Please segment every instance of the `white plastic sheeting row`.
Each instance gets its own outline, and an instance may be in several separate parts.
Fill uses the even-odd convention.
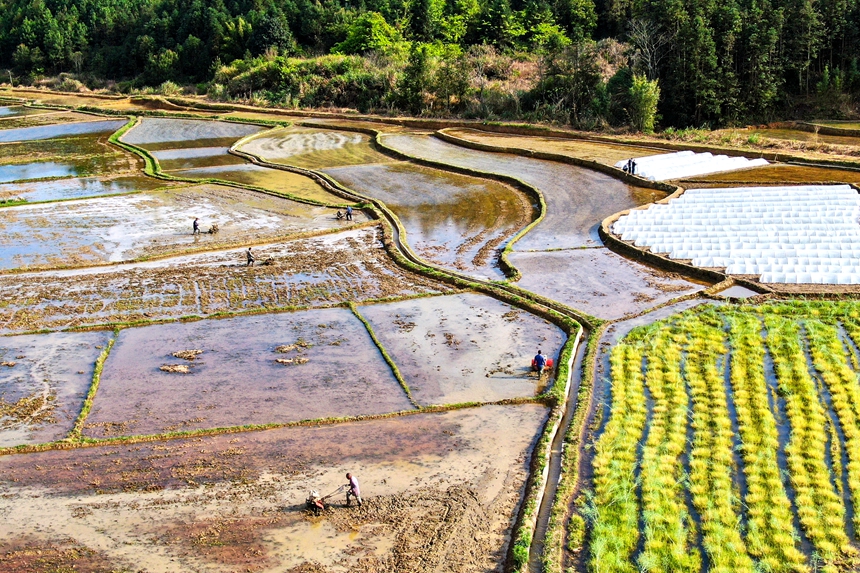
[[[664,204],[655,204],[646,209],[633,211],[614,222],[612,230],[624,240],[676,259],[689,259],[695,267],[726,268],[726,274],[758,275],[764,283],[860,284],[860,194],[848,185],[825,185],[718,189],[692,189]]]
[[[765,159],[750,159],[743,157],[729,157],[725,155],[713,155],[707,152],[703,153],[695,153],[690,150],[672,153],[634,158],[635,164],[635,174],[650,180],[662,181],[749,168],[769,164]],[[615,167],[622,169],[627,164],[627,160],[616,162]]]

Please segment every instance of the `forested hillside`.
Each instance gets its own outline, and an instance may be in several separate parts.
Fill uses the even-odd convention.
[[[657,120],[664,126],[719,126],[807,115],[850,116],[860,95],[860,3],[854,0],[121,0],[0,0],[0,67],[16,84],[38,82],[41,77],[73,72],[65,87],[76,88],[78,78],[92,87],[113,79],[123,91],[153,86],[191,85],[215,98],[263,100],[272,105],[353,107],[360,110],[562,121],[581,127],[630,126],[648,131],[654,124],[653,104],[659,99]]]

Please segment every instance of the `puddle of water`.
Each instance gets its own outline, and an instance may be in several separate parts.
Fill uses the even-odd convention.
[[[261,157],[272,162],[313,169],[329,168],[340,166],[392,162],[391,158],[376,151],[370,146],[370,136],[361,133],[291,127],[278,130],[253,139],[242,146],[242,150]]]
[[[90,386],[95,360],[110,337],[109,333],[101,332],[82,333],[58,333],[34,336],[7,337],[0,339],[0,361],[14,365],[0,367],[0,398],[7,403],[32,404],[19,417],[0,417],[0,448],[31,443],[41,443],[62,439],[71,429]]]
[[[216,186],[196,186],[134,195],[52,204],[22,206],[0,212],[0,268],[14,268],[64,266],[84,266],[95,263],[114,262],[190,249],[225,247],[274,239],[293,233],[336,228],[341,224],[327,208],[312,206],[241,190]],[[220,226],[220,233],[192,236],[192,220],[199,216],[204,232],[213,224]],[[355,222],[364,222],[363,214],[357,213]]]
[[[465,294],[361,307],[360,311],[372,325],[375,332],[398,366],[417,401],[423,405],[497,400],[535,395],[537,379],[531,375],[531,361],[539,347],[548,356],[556,359],[565,339],[564,333],[557,327],[539,318],[483,295]]]
[[[378,228],[365,228],[314,238],[254,247],[258,261],[273,260],[274,264],[246,268],[244,248],[183,256],[149,262],[63,271],[0,276],[0,332],[18,332],[44,328],[59,328],[101,323],[156,319],[294,306],[312,307],[354,301],[449,291],[448,287],[402,270],[391,261],[382,247]]]
[[[381,200],[394,211],[403,224],[407,234],[406,239],[418,254],[435,263],[495,279],[504,278],[496,264],[498,250],[511,237],[531,220],[533,209],[523,195],[504,184],[403,163],[346,167],[323,170],[346,186],[364,194]]]
[[[689,179],[680,181],[683,187],[687,183],[711,183],[730,184],[769,183],[780,184],[803,183],[849,183],[860,184],[860,172],[847,170],[793,165],[776,164],[770,166]]]
[[[55,138],[74,135],[111,132],[115,131],[125,124],[125,120],[102,120],[98,121],[82,121],[52,125],[46,125],[13,129],[0,129],[0,142],[30,141]],[[93,116],[81,116],[88,118]]]
[[[260,131],[264,128],[255,125],[215,121],[157,118],[145,118],[136,126],[123,135],[123,141],[135,145],[147,144],[146,145],[177,142],[231,138],[235,140]]]
[[[31,202],[46,201],[95,197],[101,195],[126,193],[138,191],[148,191],[172,185],[168,182],[144,176],[122,176],[111,178],[73,178],[50,181],[43,181],[36,183],[24,183],[4,184],[0,185],[0,199],[13,199],[19,197]]]
[[[537,250],[601,245],[597,230],[601,220],[619,211],[654,201],[665,196],[662,192],[632,187],[601,173],[558,163],[511,155],[476,151],[452,145],[432,137],[411,135],[386,135],[383,139],[385,144],[410,155],[457,166],[516,177],[537,188],[543,193],[547,204],[547,213],[544,219],[514,246],[516,251]]]
[[[509,257],[512,264],[523,273],[518,286],[561,302],[571,307],[603,319],[617,319],[632,313],[637,313],[682,295],[698,291],[706,287],[686,280],[679,276],[652,269],[629,260],[605,248],[592,249],[577,249],[550,252],[512,253]]]
[[[554,137],[529,136],[506,134],[500,134],[473,129],[450,129],[446,132],[456,137],[479,143],[495,146],[517,148],[568,156],[593,161],[612,166],[618,161],[636,157],[658,155],[666,152],[658,149],[641,146],[613,145],[613,144]]]
[[[294,421],[306,419],[374,414],[413,409],[361,323],[346,309],[325,309],[311,311],[215,320],[202,323],[170,324],[123,330],[107,362],[85,434],[95,437],[159,433],[168,431]],[[195,360],[173,358],[172,353],[190,349],[204,350]],[[189,373],[172,373],[159,370],[164,364],[189,366]],[[275,352],[278,346],[294,347],[286,352]],[[276,359],[295,361],[288,364],[276,363]]]

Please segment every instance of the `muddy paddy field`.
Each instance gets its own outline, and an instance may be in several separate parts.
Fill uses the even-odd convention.
[[[731,304],[724,298],[758,295],[736,284],[705,296],[706,284],[629,260],[604,246],[596,230],[604,217],[665,198],[667,193],[571,165],[450,144],[428,132],[374,121],[308,120],[286,128],[225,121],[227,116],[285,122],[289,116],[246,111],[226,113],[219,121],[145,117],[122,135],[123,149],[109,139],[129,118],[110,122],[66,111],[27,115],[32,108],[9,105],[0,115],[0,168],[15,168],[0,186],[0,199],[12,199],[0,215],[0,504],[0,570],[12,572],[320,572],[631,571],[850,571],[858,567],[858,456],[860,312],[851,302]],[[611,163],[651,149],[582,140],[515,136],[460,129],[447,133],[489,145],[546,151]],[[852,172],[819,167],[778,165],[679,183],[693,187],[765,177],[775,182],[828,181]],[[345,507],[344,473],[354,473],[362,485],[363,505]],[[333,495],[319,517],[304,510],[310,490]],[[385,216],[366,205],[367,197],[385,203],[406,233],[393,233]],[[538,347],[557,364],[541,378],[530,370]],[[118,97],[102,107],[132,111],[144,103]],[[345,189],[330,191],[306,175],[318,171]],[[86,96],[45,95],[45,99],[85,106]],[[334,217],[348,204],[354,207],[354,222]],[[194,216],[205,233],[191,235]]]

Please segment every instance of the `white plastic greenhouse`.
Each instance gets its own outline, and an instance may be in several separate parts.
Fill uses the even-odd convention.
[[[709,153],[695,153],[690,150],[672,153],[634,158],[636,165],[635,174],[650,180],[662,181],[749,168],[769,164],[765,159],[750,159],[743,157],[729,157],[725,155],[713,155]],[[615,167],[620,169],[624,168],[627,160],[616,162]]]
[[[759,275],[763,283],[860,284],[860,194],[848,185],[811,186],[709,189],[692,189],[665,204],[655,204],[646,209],[631,211],[613,224],[612,231],[623,239],[674,259],[688,259],[697,267],[725,268],[727,274]]]

